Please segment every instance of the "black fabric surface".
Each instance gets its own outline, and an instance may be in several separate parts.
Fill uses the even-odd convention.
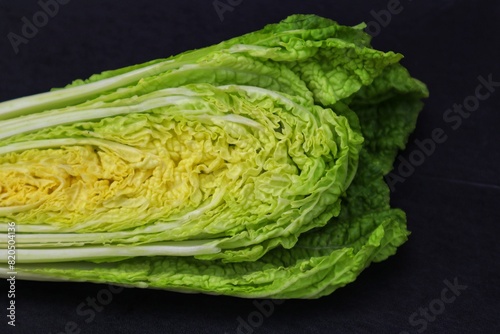
[[[328,333],[500,333],[500,327],[500,167],[500,110],[500,3],[496,1],[445,1],[401,0],[397,15],[392,13],[390,22],[370,23],[374,47],[383,50],[394,50],[405,55],[403,62],[412,75],[429,85],[430,94],[408,146],[395,164],[396,171],[420,149],[416,142],[427,142],[435,129],[442,129],[446,138],[400,183],[393,179],[392,204],[407,211],[410,239],[395,255],[383,263],[373,264],[353,283],[326,297],[316,300],[290,300],[277,305],[269,302],[215,296],[182,294],[156,290],[126,289],[113,293],[110,303],[84,315],[77,314],[79,306],[98,296],[107,285],[16,281],[16,327],[7,326],[7,282],[0,282],[0,333]],[[104,70],[122,67],[209,45],[257,29],[295,13],[315,13],[348,25],[373,21],[379,12],[395,4],[394,0],[370,1],[280,1],[220,0],[234,5],[219,17],[212,1],[158,1],[62,0],[56,15],[15,52],[7,36],[10,32],[21,33],[23,17],[32,18],[42,7],[37,1],[0,1],[0,101],[45,91]],[[482,80],[498,82],[490,85],[489,96],[479,101],[477,109],[464,117],[446,112],[456,104],[470,102]],[[449,285],[459,285],[455,295]],[[484,87],[479,93],[488,94]]]

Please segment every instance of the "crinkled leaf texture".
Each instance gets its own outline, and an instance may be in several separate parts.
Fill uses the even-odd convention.
[[[253,298],[319,298],[354,280],[370,263],[384,260],[408,239],[405,213],[389,206],[389,190],[382,177],[389,172],[398,150],[403,149],[427,94],[425,85],[411,77],[399,63],[402,55],[372,49],[363,25],[347,27],[314,15],[295,15],[264,29],[211,46],[168,58],[103,73],[53,91],[0,104],[0,228],[5,238],[0,242],[6,250],[8,222],[16,221],[18,257],[16,268],[20,279],[86,281]],[[2,276],[9,272],[5,263],[0,269]]]

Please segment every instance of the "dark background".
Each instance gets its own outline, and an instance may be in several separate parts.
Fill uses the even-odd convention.
[[[413,141],[429,139],[434,128],[442,128],[448,138],[402,183],[397,183],[392,194],[392,205],[406,210],[411,237],[395,256],[382,263],[372,265],[353,283],[320,300],[291,300],[279,305],[255,327],[248,328],[241,333],[441,333],[500,333],[500,321],[500,221],[499,126],[500,86],[455,130],[442,119],[446,110],[474,95],[479,75],[500,83],[500,3],[496,1],[446,1],[401,0],[402,11],[374,30],[374,48],[402,52],[406,57],[403,62],[413,75],[426,83],[431,93],[407,148],[400,156],[406,159],[418,148]],[[21,35],[22,17],[32,18],[41,8],[37,1],[0,1],[0,101],[45,91],[104,70],[122,67],[209,45],[262,27],[296,13],[315,13],[347,25],[375,21],[376,12],[386,9],[393,0],[371,1],[268,1],[232,0],[234,10],[224,12],[222,22],[211,1],[147,1],[73,0],[59,7],[59,12],[15,53],[7,37],[10,31]],[[5,325],[7,283],[0,282],[0,333],[64,333],[66,324],[69,333],[93,333],[238,333],[239,318],[247,320],[258,310],[253,300],[203,295],[189,295],[156,290],[128,289],[114,295],[111,303],[107,305],[88,323],[76,313],[77,307],[89,297],[94,298],[106,285],[78,283],[50,283],[17,281],[16,306],[16,328]],[[438,305],[446,280],[468,286],[435,317],[431,312],[425,330],[420,309]],[[415,311],[417,324],[408,320]]]

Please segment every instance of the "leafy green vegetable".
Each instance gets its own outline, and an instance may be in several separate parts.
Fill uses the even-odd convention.
[[[247,297],[318,298],[350,282],[371,263],[387,259],[407,238],[405,213],[389,206],[389,190],[382,177],[390,171],[396,152],[404,147],[427,93],[425,85],[410,76],[400,64],[401,54],[373,50],[363,25],[347,27],[314,15],[295,15],[264,29],[208,47],[168,58],[103,73],[49,92],[0,103],[0,231],[6,237],[0,241],[2,262],[6,260],[8,222],[16,222],[17,271],[20,278],[40,280],[62,280],[104,282],[134,286]],[[0,267],[0,275],[7,275],[8,269],[5,264]]]

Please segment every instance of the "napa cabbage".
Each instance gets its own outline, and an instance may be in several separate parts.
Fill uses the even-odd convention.
[[[374,50],[362,24],[350,28],[314,15],[294,15],[276,24],[214,45],[167,58],[105,72],[52,91],[0,103],[0,249],[0,276],[8,274],[7,255],[9,223],[16,223],[16,272],[23,279],[87,281],[244,297],[299,298],[319,298],[354,280],[370,263],[381,261],[393,254],[409,235],[404,212],[389,206],[389,190],[382,177],[390,171],[397,151],[403,149],[427,94],[425,85],[412,77],[400,63],[402,54]]]

